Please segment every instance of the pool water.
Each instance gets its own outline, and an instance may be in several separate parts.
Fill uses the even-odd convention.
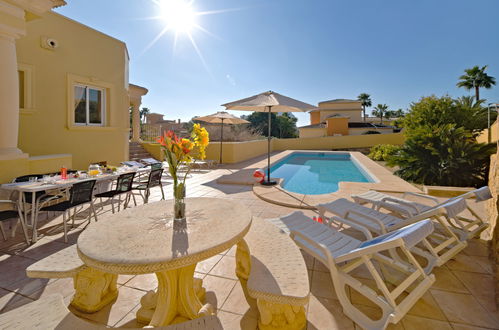
[[[294,153],[287,157],[271,167],[271,177],[280,178],[285,179],[281,186],[285,189],[292,192],[312,195],[329,193],[337,191],[339,182],[343,181],[354,182],[375,182],[357,163],[348,153]]]

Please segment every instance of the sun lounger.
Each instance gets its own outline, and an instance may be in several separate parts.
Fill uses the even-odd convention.
[[[393,231],[414,223],[427,219],[433,219],[436,230],[429,238],[411,249],[413,252],[426,258],[428,253],[435,257],[435,266],[441,266],[467,246],[466,240],[472,236],[472,232],[458,225],[457,215],[462,209],[464,200],[460,199],[456,199],[432,208],[417,215],[406,219],[387,214],[358,204],[345,199],[339,199],[332,202],[316,205],[322,217],[329,213],[336,215],[340,218],[331,221],[342,226],[341,220],[346,219],[364,227],[377,235],[382,235]]]
[[[486,186],[464,193],[459,196],[450,198],[442,202],[432,196],[410,192],[403,193],[402,197],[397,197],[377,191],[371,190],[361,194],[351,196],[354,201],[362,205],[369,204],[376,210],[384,209],[406,218],[411,217],[428,210],[436,206],[441,205],[459,198],[468,200],[474,197],[477,203],[492,198],[489,188]],[[467,205],[467,209],[475,219],[468,219],[460,216],[461,220],[467,222],[472,226],[476,225],[481,226],[484,222],[477,213]],[[487,227],[483,227],[479,230],[481,231]],[[417,201],[409,199],[417,199]]]
[[[289,232],[292,239],[304,250],[329,268],[336,294],[343,308],[344,313],[364,329],[385,329],[389,323],[397,323],[405,315],[433,284],[435,280],[434,275],[427,275],[409,250],[428,236],[433,230],[433,223],[429,220],[424,220],[393,232],[362,242],[330,227],[313,221],[301,212],[297,211],[289,215],[272,221],[283,230]],[[362,295],[378,306],[382,310],[382,315],[379,319],[373,320],[352,303],[348,287]],[[371,281],[365,283],[351,274],[362,265],[371,277]],[[403,262],[391,258],[381,253],[396,249],[400,250],[405,256],[407,261]],[[388,272],[398,272],[397,281],[391,276],[390,283],[386,283],[384,279]]]

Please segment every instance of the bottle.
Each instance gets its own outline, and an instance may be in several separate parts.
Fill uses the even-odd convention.
[[[65,180],[66,178],[67,180],[67,169],[63,164],[63,167],[61,169],[61,179]]]

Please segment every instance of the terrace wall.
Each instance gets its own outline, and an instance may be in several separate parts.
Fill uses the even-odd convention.
[[[496,298],[496,304],[499,308],[499,225],[499,175],[499,150],[498,153],[491,157],[489,180],[489,187],[492,193],[493,197],[492,199],[488,201],[488,221],[490,226],[487,230],[492,238],[491,249],[491,255],[494,259],[496,282],[496,290],[495,294]]]
[[[401,133],[394,133],[392,134],[355,135],[308,138],[282,139],[274,139],[274,150],[324,150],[339,149],[358,148],[371,147],[378,144],[389,144],[400,145],[404,143],[405,139],[404,135]]]
[[[491,142],[498,141],[499,137],[499,120],[495,120],[497,121],[492,125],[490,130],[491,132]],[[481,134],[477,137],[477,141],[480,143],[487,143],[488,141],[488,129],[484,129]]]

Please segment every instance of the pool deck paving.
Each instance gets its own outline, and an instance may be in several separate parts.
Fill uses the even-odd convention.
[[[387,329],[460,329],[499,329],[499,312],[495,306],[493,270],[486,241],[474,238],[460,254],[443,266],[435,269],[436,283],[397,325],[390,325]],[[76,242],[79,235],[87,225],[85,210],[77,220],[76,227],[69,232],[69,243],[64,243],[62,232],[62,216],[41,217],[41,232],[44,236],[34,245],[26,247],[19,227],[14,238],[0,242],[0,312],[6,312],[49,294],[56,293],[63,295],[66,303],[70,301],[73,292],[72,279],[31,279],[26,276],[25,269],[31,264]],[[235,247],[200,263],[196,269],[196,276],[203,279],[206,290],[206,301],[217,307],[217,314],[225,329],[256,329],[258,312],[254,301],[248,301],[235,274]],[[297,209],[266,202],[254,194],[252,185],[221,184],[216,181],[221,177],[243,169],[258,168],[267,161],[262,156],[252,160],[233,165],[224,165],[212,170],[194,172],[187,180],[187,197],[214,197],[241,201],[250,209],[255,217],[272,218],[288,214]],[[330,275],[326,267],[307,254],[303,252],[309,275],[311,293],[310,302],[306,307],[308,324],[307,329],[361,329],[344,315],[335,294]],[[116,301],[95,314],[73,313],[90,321],[114,327],[133,327],[144,326],[136,322],[135,314],[139,307],[140,298],[146,291],[157,288],[155,275],[118,276],[119,295]],[[367,313],[374,315],[376,311],[371,303],[351,291],[350,295],[355,304]],[[344,184],[340,195],[330,198],[345,197],[351,192],[360,192],[361,186]],[[166,196],[172,196],[172,180],[164,179]],[[149,202],[160,200],[160,188],[154,188]],[[472,203],[474,208],[481,214],[485,212],[484,203]],[[378,177],[387,175],[374,165],[370,170]],[[110,213],[110,205],[105,204],[98,214]],[[316,215],[314,210],[301,210],[308,216]],[[409,183],[388,189],[406,189]],[[365,276],[360,272],[357,276],[361,279]],[[398,177],[392,180],[398,182]]]

